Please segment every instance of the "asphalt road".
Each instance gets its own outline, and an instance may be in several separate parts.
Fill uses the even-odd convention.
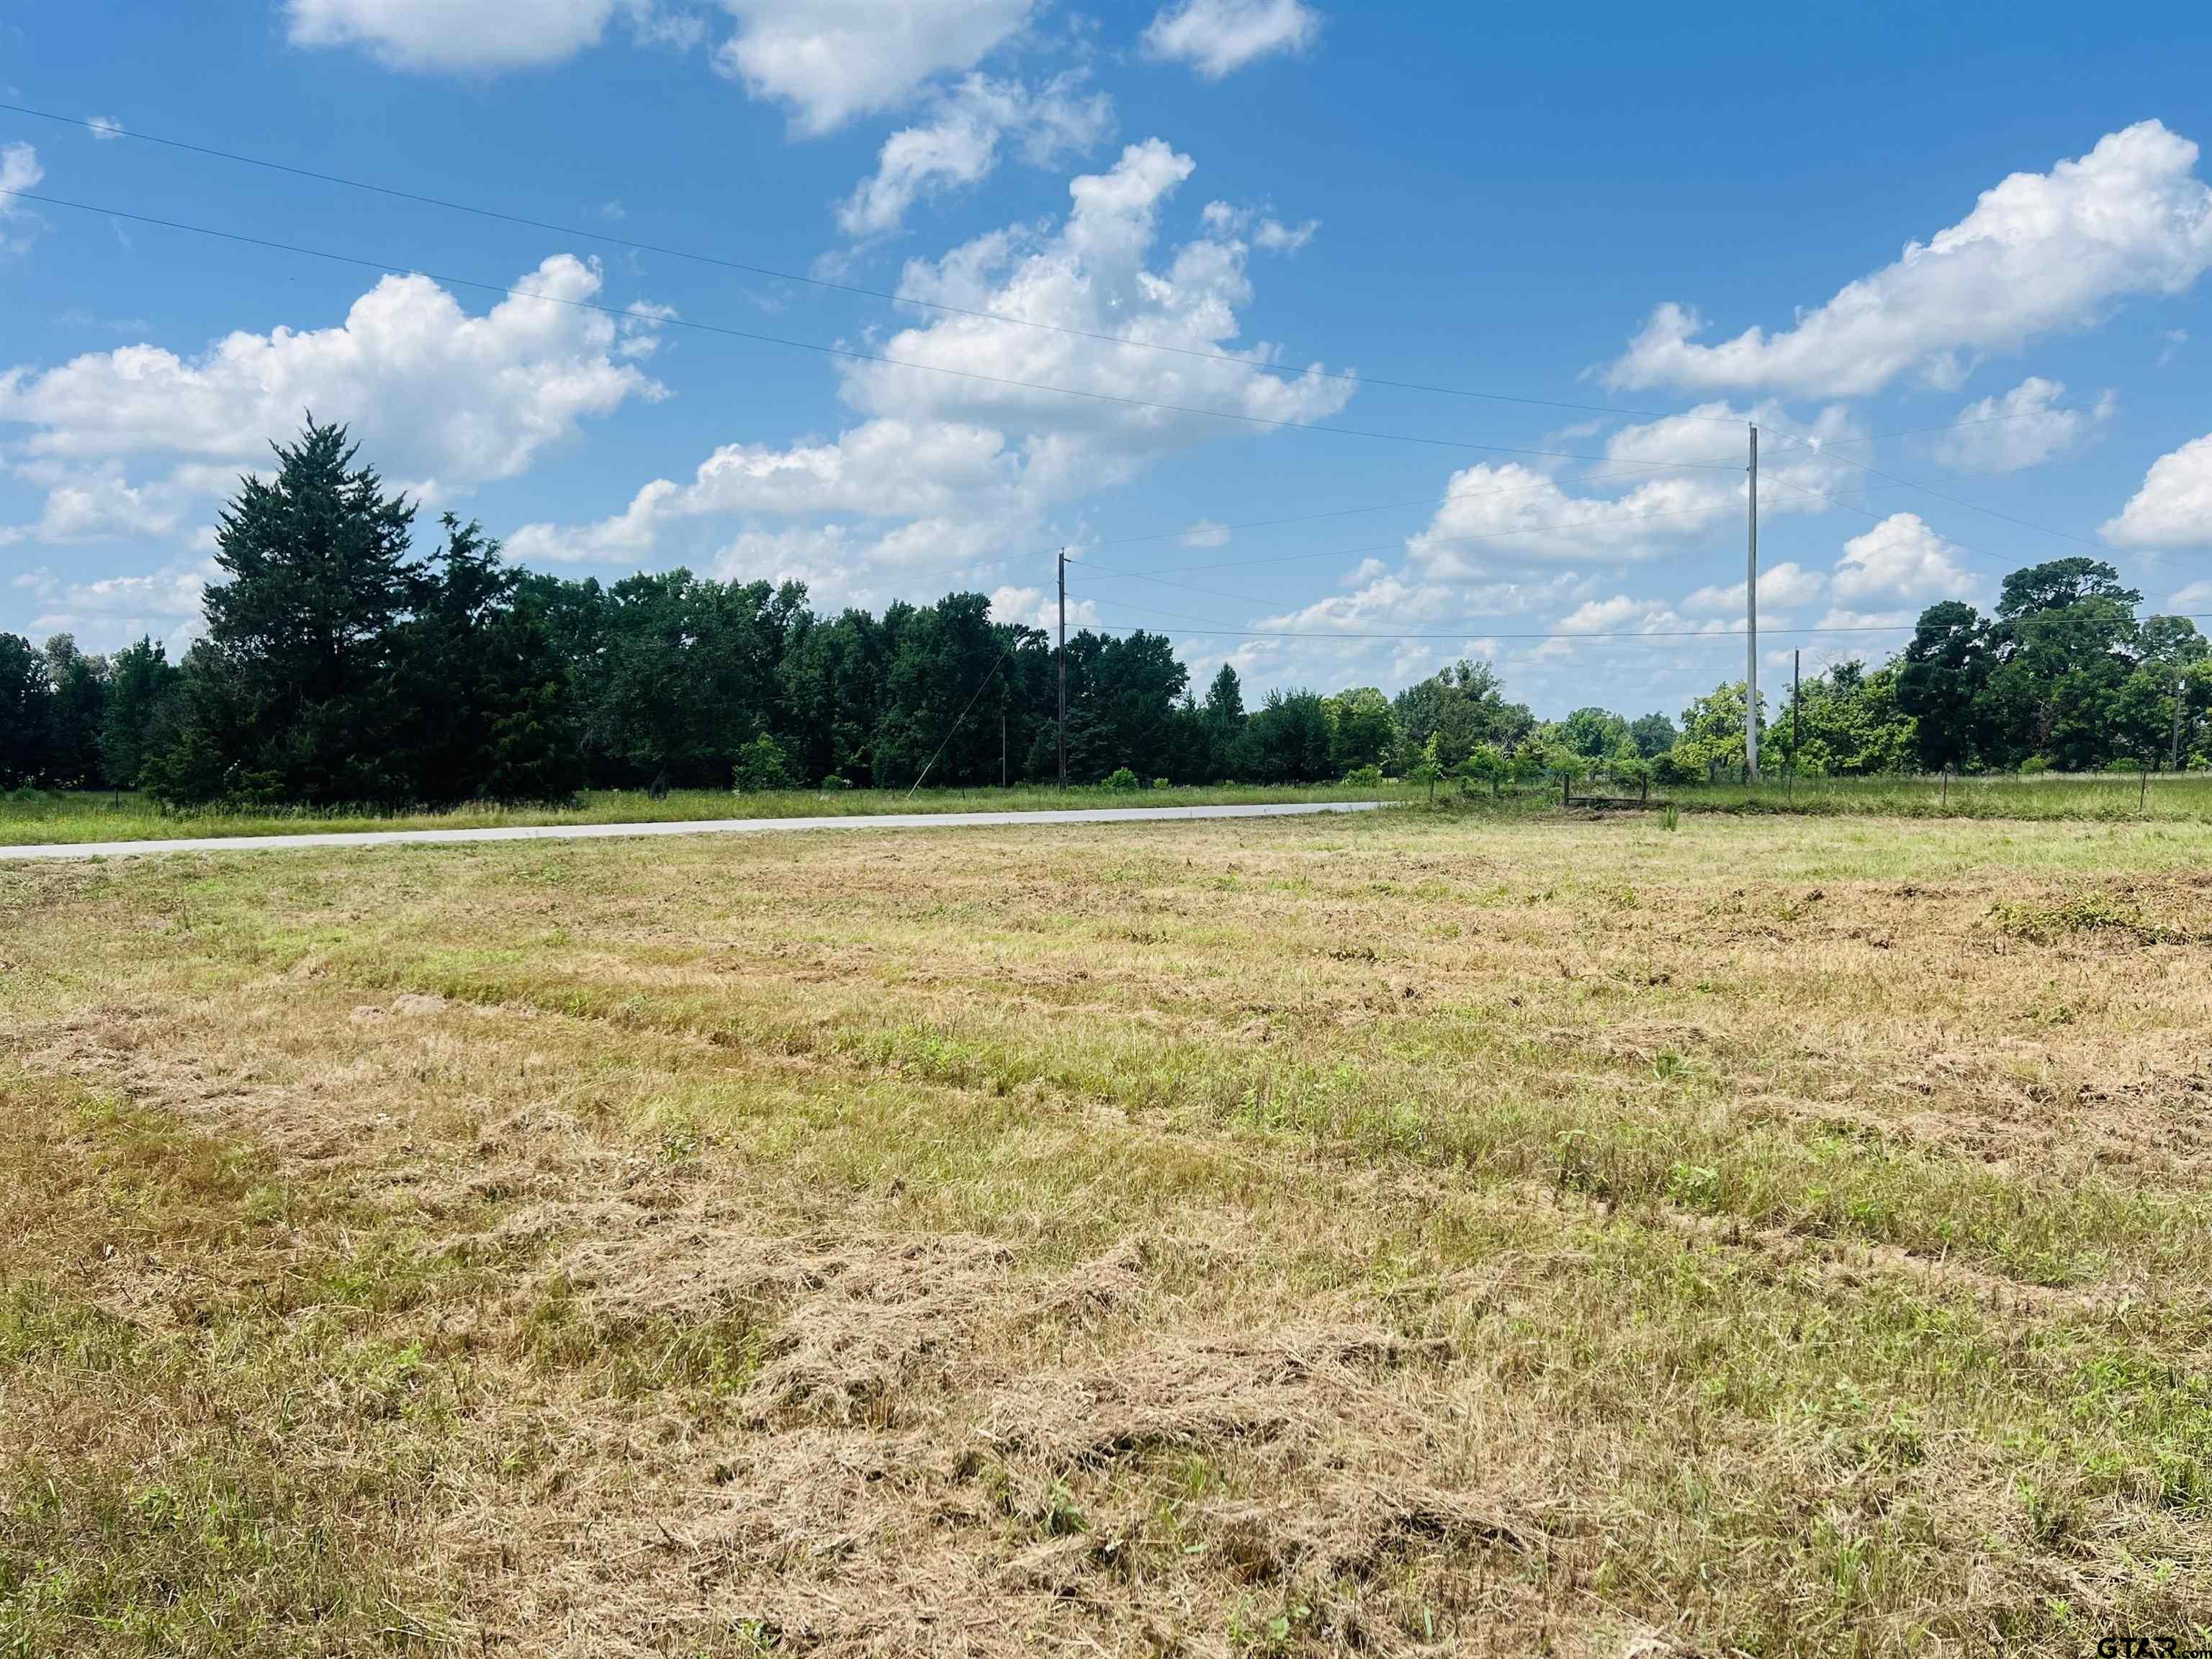
[[[319,833],[0,846],[0,861],[110,858],[168,854],[319,848],[714,835],[753,835],[829,830],[902,830],[1049,824],[1140,823],[1370,811],[1382,804],[1371,801],[1014,811],[860,814],[821,817]]]

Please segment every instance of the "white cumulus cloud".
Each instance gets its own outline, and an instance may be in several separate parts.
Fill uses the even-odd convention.
[[[1481,574],[1533,560],[1617,563],[1652,556],[1711,533],[1716,526],[1746,514],[1746,483],[1739,453],[1747,459],[1747,422],[1782,422],[1771,406],[1743,411],[1714,402],[1680,415],[1620,429],[1605,443],[1601,475],[1583,480],[1619,493],[1574,493],[1553,475],[1519,461],[1480,463],[1454,474],[1429,527],[1407,541],[1409,556],[1437,575]],[[1808,444],[1771,446],[1761,468],[1763,514],[1820,512],[1844,476],[1843,466]],[[1845,411],[1831,406],[1815,419],[1809,436],[1830,443],[1856,434]]]
[[[360,46],[393,68],[438,70],[495,70],[552,65],[599,42],[618,0],[286,0],[289,40],[295,46],[312,47]]]
[[[938,98],[927,122],[894,131],[881,146],[877,169],[838,210],[839,228],[857,239],[896,231],[915,202],[977,183],[996,168],[1003,145],[1013,142],[1031,166],[1049,167],[1067,153],[1086,151],[1110,134],[1115,114],[1109,96],[1088,88],[1084,71],[1065,72],[1036,90],[974,73]]]
[[[1940,386],[1957,386],[1974,359],[2055,331],[2087,327],[2123,296],[2185,291],[2212,262],[2212,191],[2195,175],[2199,146],[2152,119],[2103,137],[2087,155],[2057,162],[2048,173],[2016,173],[1984,193],[1965,219],[1906,247],[1895,263],[1851,283],[1784,331],[1754,327],[1717,344],[1698,343],[1704,322],[1692,309],[1670,301],[1659,307],[1606,377],[1615,386],[1769,389],[1822,398],[1869,395],[1909,374]]]
[[[1937,457],[1944,465],[1962,471],[1994,473],[2038,465],[2070,449],[2082,433],[2108,421],[2116,404],[2112,393],[2106,392],[2088,409],[2061,407],[2063,384],[2033,375],[2001,398],[1986,397],[1961,409],[1957,423],[1937,447]]]
[[[1162,268],[1151,264],[1161,210],[1195,165],[1157,137],[1127,146],[1111,169],[1071,181],[1072,213],[1053,233],[1024,227],[978,239],[936,262],[909,262],[902,279],[902,295],[994,313],[989,316],[946,315],[892,337],[881,348],[885,362],[848,362],[841,369],[846,400],[867,414],[913,420],[957,420],[1027,432],[1027,465],[1064,495],[1128,477],[1150,457],[1224,431],[1219,420],[1137,403],[1230,412],[1260,421],[1313,422],[1344,407],[1353,386],[1313,367],[1302,374],[1282,374],[1273,347],[1237,347],[1237,307],[1251,297],[1244,244],[1206,234],[1179,246]],[[1007,316],[1053,324],[1058,332],[1002,321]],[[1036,388],[1038,384],[1104,395],[1084,398]],[[908,364],[933,364],[954,374],[918,373]],[[1147,348],[1164,344],[1199,356],[1174,356]]]
[[[1824,620],[1823,626],[1867,625],[1838,619],[1842,613],[1881,610],[1886,600],[1892,608],[1883,611],[1882,620],[1910,620],[1918,609],[1946,599],[1974,599],[1983,586],[1978,578],[1959,564],[1956,549],[1912,512],[1898,512],[1846,543],[1829,581],[1830,594],[1840,610]]]
[[[1761,609],[1802,605],[1817,599],[1826,589],[1827,577],[1793,562],[1783,562],[1759,571],[1759,592]],[[1746,583],[1740,581],[1731,585],[1711,585],[1695,590],[1682,601],[1681,610],[1691,614],[1741,617],[1745,610]]]
[[[1056,637],[1060,618],[1057,592],[1048,592],[1042,587],[1006,585],[997,587],[990,595],[992,620],[1001,623],[1039,629]],[[1066,609],[1066,623],[1070,629],[1107,626],[1094,601],[1071,598]]]
[[[1265,56],[1306,50],[1319,37],[1321,15],[1301,0],[1183,0],[1158,12],[1143,34],[1143,46],[1149,56],[1186,64],[1203,78],[1218,80]]]
[[[972,568],[1076,537],[1042,533],[1054,507],[1133,475],[1164,454],[1241,430],[1207,416],[1035,390],[1041,384],[1284,420],[1314,421],[1342,409],[1353,388],[1346,380],[1283,371],[1271,347],[1239,344],[1238,308],[1250,298],[1247,244],[1210,226],[1193,240],[1160,249],[1161,210],[1194,168],[1190,160],[1157,140],[1127,147],[1113,167],[1071,180],[1072,210],[1063,222],[1002,229],[904,270],[901,294],[993,314],[944,316],[901,331],[876,348],[885,361],[844,365],[839,390],[854,420],[832,439],[720,446],[684,481],[659,477],[643,485],[620,514],[592,524],[529,524],[508,539],[521,558],[637,562],[694,543],[701,528],[736,520],[744,548],[790,554],[794,533],[837,520],[838,537],[810,543],[790,563],[833,570],[841,592],[886,592],[904,580],[940,590],[954,568]],[[1162,355],[1135,342],[1170,344],[1197,356]]]
[[[2142,486],[2118,515],[2101,526],[2100,535],[2112,546],[2136,549],[2180,548],[2212,545],[2212,434],[2185,444],[2153,463]]]
[[[69,545],[116,539],[164,537],[173,533],[192,493],[190,489],[166,480],[137,487],[128,483],[119,465],[112,463],[89,468],[35,461],[13,470],[28,481],[43,486],[46,492],[42,515],[34,524],[0,527],[0,547],[25,542],[45,545]]]
[[[804,136],[827,134],[860,116],[902,108],[935,76],[969,70],[1027,25],[1037,0],[721,0],[738,21],[736,31],[715,52],[717,69],[743,82],[750,94],[789,105],[794,130]]]
[[[549,300],[586,300],[601,288],[598,269],[566,254],[549,258],[517,284],[530,289],[474,316],[427,276],[386,276],[354,303],[343,323],[329,328],[232,333],[195,357],[145,343],[82,356],[53,368],[0,373],[0,422],[29,428],[17,447],[26,474],[49,486],[48,521],[80,540],[90,532],[68,527],[177,513],[176,491],[188,497],[228,489],[240,468],[264,462],[269,441],[294,434],[306,413],[346,423],[386,475],[408,489],[439,496],[524,472],[544,449],[574,434],[583,417],[609,414],[630,398],[659,396],[659,385],[614,356],[619,331],[613,317]],[[124,467],[167,466],[155,495],[124,482]],[[120,506],[138,488],[142,507]],[[75,505],[69,491],[91,493]]]
[[[2212,578],[2191,582],[2170,594],[2166,603],[2165,610],[2169,614],[2199,616],[2212,614]]]

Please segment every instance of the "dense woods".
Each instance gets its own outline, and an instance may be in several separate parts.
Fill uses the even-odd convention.
[[[342,427],[310,424],[268,481],[247,478],[222,520],[203,632],[179,662],[150,639],[99,658],[62,634],[42,645],[0,633],[0,787],[142,788],[175,805],[410,805],[562,799],[586,787],[892,787],[1050,781],[1057,769],[1055,653],[1042,630],[993,621],[982,593],[819,616],[800,585],[711,580],[684,570],[580,582],[508,567],[478,526],[445,514],[430,550],[416,550],[416,510],[362,464]],[[2070,557],[2013,573],[1989,617],[1955,600],[1929,608],[1901,655],[1878,667],[1841,662],[1805,683],[1796,706],[1762,696],[1762,760],[1808,775],[2212,763],[2212,659],[2188,618],[2137,616],[2142,599],[2099,560]],[[1068,641],[1070,781],[1310,782],[1376,773],[1496,788],[1549,773],[1686,781],[1726,776],[1743,765],[1744,685],[1722,685],[1680,712],[1630,718],[1593,706],[1547,723],[1511,701],[1491,665],[1465,660],[1389,698],[1376,688],[1272,692],[1255,708],[1226,665],[1201,690],[1162,635],[1084,631]]]

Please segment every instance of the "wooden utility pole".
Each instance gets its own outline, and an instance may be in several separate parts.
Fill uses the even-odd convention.
[[[1066,726],[1067,717],[1067,677],[1066,617],[1066,551],[1063,546],[1058,556],[1059,641],[1057,749],[1059,787],[1065,792],[1068,785]]]
[[[2186,691],[2187,682],[2185,678],[2178,678],[2172,714],[2170,757],[2170,770],[2175,773],[2180,772],[2179,750],[2183,704]]]
[[[1748,532],[1747,572],[1747,678],[1746,760],[1747,782],[1754,783],[1759,781],[1757,641],[1758,495],[1759,430],[1755,423],[1749,424]]]

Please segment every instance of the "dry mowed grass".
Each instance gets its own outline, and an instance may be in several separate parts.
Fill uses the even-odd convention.
[[[1484,823],[1412,814],[1367,819],[246,855],[0,871],[0,1651],[34,1654],[1142,1652],[2080,1654],[2115,1632],[2205,1640],[2212,1549],[2212,830],[1778,819]]]

